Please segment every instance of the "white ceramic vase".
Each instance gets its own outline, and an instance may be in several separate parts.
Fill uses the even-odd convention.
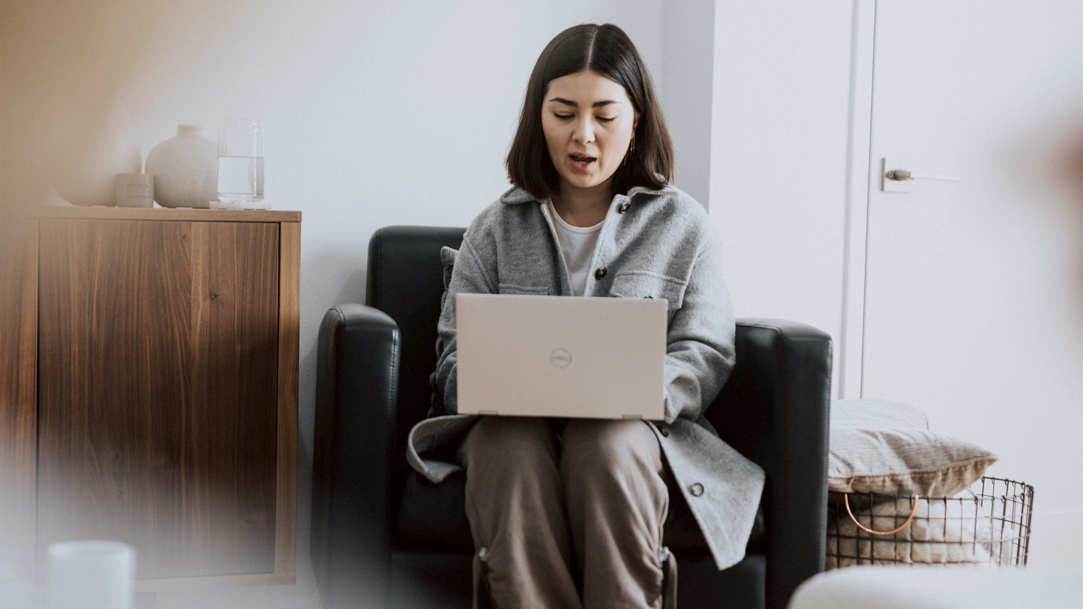
[[[217,199],[217,172],[218,150],[216,142],[201,135],[201,127],[194,125],[177,125],[177,135],[156,145],[147,155],[145,173],[154,175],[154,199],[160,206],[173,208],[180,207],[207,208],[211,200]]]
[[[61,197],[72,204],[82,206],[115,206],[115,177],[121,173],[139,173],[142,165],[141,149],[134,125],[121,103],[114,98],[93,104],[66,118],[58,129],[51,184]]]

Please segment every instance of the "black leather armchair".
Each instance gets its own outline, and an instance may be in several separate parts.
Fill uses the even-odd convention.
[[[425,416],[431,402],[428,376],[435,367],[436,326],[443,287],[439,248],[460,246],[464,228],[390,227],[375,232],[369,246],[366,305],[348,304],[334,307],[324,316],[319,335],[313,484],[312,555],[321,600],[326,609],[470,607],[472,545],[464,509],[464,488],[461,474],[435,486],[409,470],[405,460],[405,438],[411,427]],[[684,502],[675,499],[663,535],[679,561],[678,604],[683,609],[723,607],[783,609],[798,584],[823,569],[825,543],[827,438],[831,360],[831,338],[813,327],[778,320],[738,320],[737,365],[722,392],[705,414],[726,441],[766,470],[767,482],[756,529],[743,562],[718,572]]]

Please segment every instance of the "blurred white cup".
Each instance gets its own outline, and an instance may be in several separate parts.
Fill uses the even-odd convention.
[[[133,602],[136,553],[132,546],[112,541],[85,540],[56,543],[48,547],[48,596],[50,609],[131,609]]]

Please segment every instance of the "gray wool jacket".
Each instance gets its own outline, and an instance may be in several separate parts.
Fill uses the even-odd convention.
[[[721,390],[735,363],[733,309],[721,273],[720,241],[701,205],[679,189],[669,186],[659,191],[637,186],[613,199],[602,226],[583,294],[594,297],[663,298],[668,302],[667,353],[665,363],[665,422],[647,423],[655,433],[674,478],[697,521],[720,570],[741,561],[753,525],[765,479],[764,471],[725,443],[701,415]],[[450,250],[443,251],[447,289],[438,326],[438,363],[432,378],[434,389],[433,414],[410,430],[407,458],[412,467],[436,484],[462,467],[446,460],[450,450],[434,450],[459,443],[478,418],[474,415],[457,415],[455,293],[480,293],[572,295],[570,278],[547,204],[514,187],[479,214],[469,227],[457,256]]]

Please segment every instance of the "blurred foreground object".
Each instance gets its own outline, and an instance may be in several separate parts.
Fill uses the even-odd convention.
[[[49,546],[48,588],[49,606],[53,609],[131,609],[133,600],[136,553],[132,547],[122,543],[110,541],[86,540],[56,543]]]
[[[0,546],[0,609],[29,609],[35,606],[35,590],[29,582],[19,578],[19,571],[16,553],[7,548]]]
[[[787,609],[916,609],[941,608],[964,609],[1005,609],[1009,608],[1076,609],[1083,606],[1083,567],[1008,568],[980,567],[949,569],[933,566],[927,566],[902,569],[871,566],[859,566],[824,573],[811,578],[797,589]]]

